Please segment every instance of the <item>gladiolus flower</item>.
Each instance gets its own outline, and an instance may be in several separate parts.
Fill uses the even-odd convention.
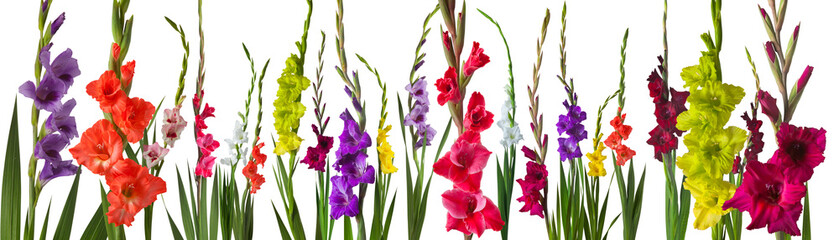
[[[320,131],[318,131],[317,127],[313,123],[312,128],[317,136],[317,145],[313,147],[308,147],[306,156],[301,162],[309,165],[309,169],[315,169],[316,171],[325,172],[325,167],[326,162],[325,160],[329,152],[333,145],[333,137],[321,135]]]
[[[112,48],[111,53],[112,51],[112,56],[115,61],[119,60],[119,59],[121,52],[121,47],[116,43],[112,43]]]
[[[473,46],[470,54],[467,60],[464,65],[464,73],[467,77],[472,75],[476,70],[486,65],[490,60],[488,56],[483,53],[484,49],[480,48],[480,44],[477,42],[473,42]]]
[[[179,139],[182,132],[187,125],[187,123],[180,113],[180,105],[172,109],[164,109],[164,123],[161,129],[163,133],[163,138],[165,143],[170,147],[174,147],[174,142]]]
[[[135,143],[139,141],[143,138],[143,133],[156,109],[153,104],[137,97],[129,99],[125,98],[123,99],[124,103],[118,103],[113,109],[113,119],[115,123],[126,136],[127,141],[131,143]]]
[[[169,152],[169,149],[162,147],[157,143],[153,143],[155,144],[143,146],[143,157],[146,161],[146,165],[153,168],[159,164]]]
[[[121,89],[121,84],[115,73],[109,70],[100,75],[99,79],[91,82],[86,87],[86,93],[98,101],[102,110],[107,113],[113,113],[112,108],[121,100],[127,98],[127,95]]]
[[[485,101],[483,95],[477,92],[473,92],[468,105],[467,111],[464,118],[464,127],[468,130],[478,132],[482,132],[492,126],[494,114],[490,112],[485,110]]]
[[[766,164],[756,161],[747,164],[742,184],[730,200],[726,201],[722,208],[726,209],[735,208],[742,212],[749,212],[752,221],[746,228],[750,230],[766,227],[769,233],[781,231],[794,236],[800,235],[800,231],[796,223],[802,212],[801,200],[806,194],[806,187],[801,183],[793,183],[785,180],[783,167],[770,163]]]
[[[261,148],[264,147],[264,142],[261,142],[254,147],[251,153],[253,161],[248,161],[247,165],[243,168],[242,172],[245,177],[249,180],[251,184],[250,189],[250,194],[255,194],[257,190],[261,189],[261,185],[265,182],[265,177],[261,174],[257,173],[257,165],[265,166],[263,165],[267,159],[267,155],[261,153]],[[257,138],[257,142],[259,142],[259,138]]]
[[[460,231],[467,235],[476,234],[480,237],[486,229],[491,229],[495,231],[501,230],[504,224],[501,218],[499,209],[492,201],[484,196],[480,193],[470,193],[456,188],[442,193],[443,201],[443,205],[448,211],[446,227],[447,231],[456,230]]]
[[[515,200],[519,202],[524,202],[524,206],[518,211],[523,212],[528,212],[532,215],[537,215],[541,218],[544,218],[542,202],[542,198],[541,191],[546,187],[548,174],[547,170],[544,164],[540,164],[533,161],[528,161],[526,165],[527,175],[522,179],[518,179],[516,180],[519,184],[522,190],[523,195]]]
[[[330,180],[332,183],[332,191],[329,197],[329,203],[331,207],[331,215],[332,219],[338,219],[342,216],[354,217],[359,213],[358,198],[353,192],[352,185],[348,184],[345,176],[333,176]]]
[[[449,67],[445,73],[443,78],[441,78],[436,81],[435,85],[440,93],[437,98],[437,102],[441,106],[450,101],[454,102],[459,101],[461,97],[458,80],[458,75],[454,67]]]
[[[86,167],[95,174],[103,175],[107,174],[116,163],[122,161],[123,142],[108,120],[103,119],[98,121],[90,128],[83,133],[80,141],[77,145],[69,150],[78,163]]]
[[[486,149],[480,142],[469,142],[468,139],[459,139],[451,146],[451,150],[448,152],[433,165],[433,171],[437,174],[455,183],[455,185],[464,183],[470,175],[480,173],[486,166],[491,152]]]
[[[148,169],[139,165],[133,161],[128,160],[124,160],[119,162],[114,166],[114,170],[110,172],[106,175],[106,181],[111,190],[107,196],[108,202],[110,203],[109,210],[107,214],[108,222],[118,225],[124,225],[131,226],[135,216],[139,211],[148,206],[156,200],[158,195],[167,192],[165,180],[149,174]]]
[[[826,143],[825,130],[805,127],[798,127],[786,123],[782,123],[776,136],[779,148],[775,152],[769,163],[775,164],[782,168],[787,182],[800,183],[808,181],[812,176],[814,168],[822,163],[825,159],[824,154]]]

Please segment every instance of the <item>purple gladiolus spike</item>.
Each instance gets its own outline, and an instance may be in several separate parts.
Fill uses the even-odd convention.
[[[42,139],[36,143],[34,150],[34,156],[39,159],[43,159],[49,162],[63,161],[59,153],[69,144],[69,140],[66,139],[58,134],[49,134]]]

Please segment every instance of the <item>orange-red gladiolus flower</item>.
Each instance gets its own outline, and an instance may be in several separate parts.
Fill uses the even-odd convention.
[[[92,97],[100,103],[100,107],[104,112],[111,113],[111,109],[121,100],[122,100],[128,97],[121,89],[121,84],[115,73],[109,70],[103,73],[98,80],[91,81],[86,87],[86,92]]]
[[[139,165],[133,161],[129,160],[122,160],[114,168],[106,177],[106,181],[112,191],[106,196],[110,204],[107,215],[109,223],[131,226],[135,216],[139,211],[148,206],[157,199],[157,195],[166,192],[166,184],[163,179],[149,174],[148,169]]]
[[[102,119],[97,122],[83,133],[80,142],[74,147],[69,150],[73,157],[81,165],[86,167],[95,174],[104,175],[109,172],[116,163],[122,161],[123,142],[108,120]]]
[[[127,142],[136,143],[142,139],[144,129],[148,126],[155,109],[154,105],[140,98],[137,97],[129,99],[124,99],[125,103],[120,103],[114,108],[113,119],[115,123],[126,136]]]

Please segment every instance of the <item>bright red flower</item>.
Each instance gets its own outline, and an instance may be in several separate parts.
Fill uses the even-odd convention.
[[[806,195],[806,187],[801,183],[792,183],[784,179],[784,168],[771,163],[766,164],[756,161],[747,163],[742,184],[736,191],[732,198],[723,204],[722,209],[736,208],[742,212],[747,212],[751,215],[752,221],[746,228],[750,230],[761,228],[768,226],[768,233],[782,231],[795,236],[801,235],[796,223],[802,211],[801,199]]]
[[[131,86],[131,83],[134,75],[135,61],[133,60],[127,63],[121,67],[121,83],[123,87],[127,87]]]
[[[459,91],[458,75],[454,67],[449,67],[445,73],[443,78],[438,79],[435,84],[435,85],[440,93],[437,98],[438,104],[441,106],[450,101],[459,101],[461,98],[460,89]]]
[[[496,231],[502,230],[504,223],[501,218],[499,209],[492,201],[484,196],[480,193],[471,193],[456,189],[446,191],[442,194],[443,200],[443,205],[448,211],[446,227],[447,231],[454,229],[462,232],[467,235],[472,234],[477,234],[479,238],[487,228]]]
[[[483,53],[484,49],[480,48],[480,44],[477,42],[473,42],[473,46],[469,57],[464,65],[464,73],[466,76],[470,76],[478,69],[486,65],[490,60],[488,56]]]
[[[782,123],[776,135],[779,147],[769,161],[769,163],[775,164],[784,169],[784,175],[787,181],[797,183],[802,183],[807,181],[812,177],[813,169],[824,161],[824,155],[826,140],[826,130],[804,127],[798,127],[786,123]]]
[[[468,105],[467,111],[464,118],[464,127],[468,130],[477,132],[481,132],[487,129],[492,126],[494,114],[490,112],[485,110],[485,100],[482,94],[478,92],[473,92]]]
[[[471,143],[465,140],[461,139],[453,144],[450,151],[448,152],[433,165],[433,171],[438,174],[452,181],[456,185],[464,182],[468,179],[470,175],[476,174],[482,171],[486,166],[491,152],[486,149],[480,142]]]
[[[139,211],[148,206],[155,201],[158,195],[166,192],[166,184],[163,179],[149,174],[148,169],[139,165],[133,161],[129,160],[124,160],[119,162],[115,165],[113,170],[106,175],[106,181],[111,191],[108,193],[107,198],[110,204],[108,214],[108,222],[118,225],[124,225],[131,226],[135,216]]]
[[[111,109],[121,100],[122,100],[128,97],[121,89],[121,84],[115,73],[109,70],[100,75],[99,79],[91,82],[86,86],[86,93],[98,101],[102,110],[107,113],[112,113]]]
[[[123,160],[122,152],[123,150],[123,143],[121,138],[114,129],[110,121],[101,119],[83,133],[79,143],[69,150],[73,157],[81,165],[86,167],[95,174],[104,175],[108,173],[114,165]]]
[[[255,146],[254,147],[251,153],[255,163],[263,166],[267,159],[267,155],[262,153],[261,152],[262,147],[264,147],[265,143],[261,142]],[[261,138],[257,137],[257,142],[259,142]]]
[[[155,108],[153,104],[137,97],[129,99],[124,99],[125,103],[118,103],[114,109],[113,118],[115,123],[126,136],[127,141],[131,143],[135,143],[139,141],[143,138],[143,132],[148,125],[155,111]]]

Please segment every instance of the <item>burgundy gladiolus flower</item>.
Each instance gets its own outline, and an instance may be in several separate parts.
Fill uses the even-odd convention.
[[[325,167],[326,162],[325,160],[329,152],[333,145],[333,137],[325,136],[321,134],[316,125],[312,124],[312,128],[317,137],[318,144],[316,146],[307,148],[307,153],[305,157],[300,163],[309,164],[309,169],[315,169],[316,171],[325,172]]]
[[[796,224],[802,212],[801,199],[805,196],[806,188],[802,183],[793,183],[784,180],[784,171],[782,167],[771,163],[766,164],[756,161],[747,164],[742,184],[736,191],[732,198],[723,204],[722,209],[735,208],[743,212],[747,212],[751,215],[752,221],[746,228],[750,230],[766,227],[769,233],[781,231],[794,236],[800,235],[800,231]]]
[[[782,123],[776,136],[779,148],[768,162],[782,167],[784,176],[786,181],[796,183],[802,183],[807,181],[812,177],[813,169],[824,161],[824,153],[826,145],[826,131],[823,129],[819,129],[804,127],[798,127],[786,123]]]

